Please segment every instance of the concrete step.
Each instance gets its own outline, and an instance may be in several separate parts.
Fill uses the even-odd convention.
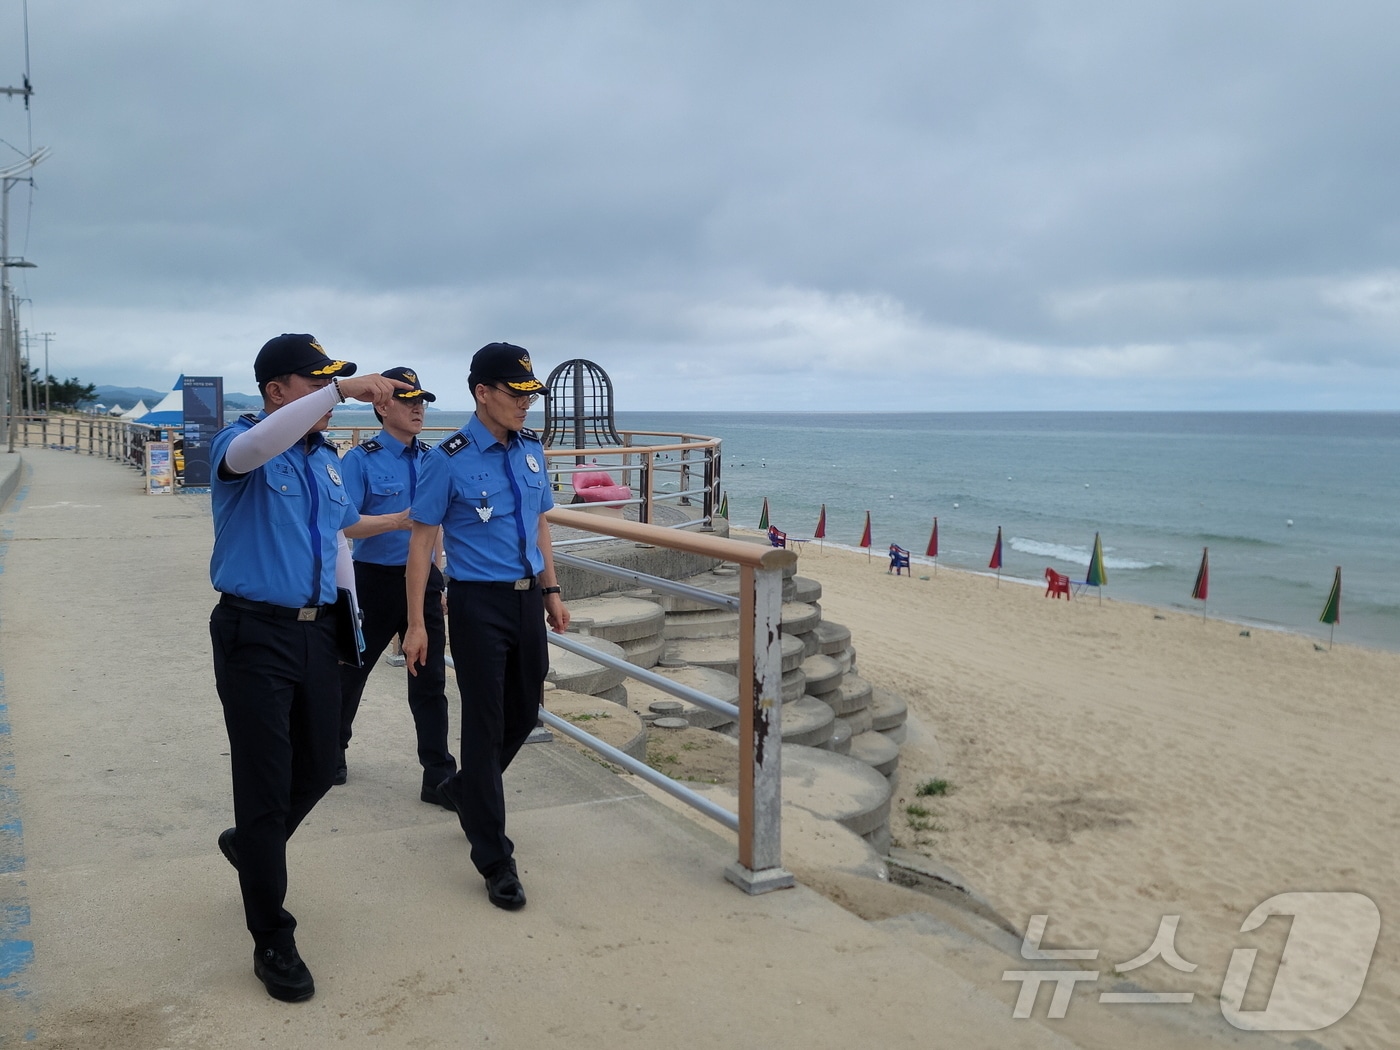
[[[814,603],[819,601],[822,595],[822,586],[819,581],[798,575],[794,575],[790,581],[792,588],[791,595],[785,594],[785,600],[807,603]]]
[[[804,659],[817,654],[819,650],[815,631],[809,631],[804,633],[793,635],[803,642],[803,649]]]
[[[817,651],[827,655],[834,656],[845,651],[851,642],[851,633],[848,628],[840,624],[824,620],[814,630],[815,638],[817,645]]]
[[[597,637],[621,644],[628,641],[660,635],[666,623],[665,613],[658,604],[652,601],[618,595],[606,595],[569,602],[569,610],[576,630]]]
[[[781,695],[781,702],[786,705],[796,700],[804,695],[806,679],[802,670],[799,668],[784,672],[782,676]]]
[[[661,663],[666,664],[688,664],[712,667],[735,675],[738,661],[738,638],[712,639],[677,639],[669,641]],[[797,638],[785,635],[780,638],[783,672],[799,668],[802,663],[802,644]]]
[[[737,612],[723,609],[706,609],[695,611],[665,613],[665,625],[662,633],[666,639],[697,639],[737,637],[739,618]]]
[[[849,754],[850,744],[852,737],[849,725],[839,719],[834,719],[832,735],[825,746],[830,750],[843,754]]]
[[[782,629],[785,634],[800,635],[814,630],[821,622],[821,608],[818,604],[795,602],[787,602],[782,605],[781,614]]]
[[[873,688],[869,705],[872,718],[872,729],[878,732],[884,732],[903,725],[907,718],[907,704],[899,694],[884,688]]]
[[[856,674],[852,673],[843,676],[839,688],[832,693],[820,694],[820,698],[830,705],[837,716],[849,716],[860,710],[868,708],[872,692],[870,684]]]
[[[622,686],[626,676],[620,671],[604,667],[585,658],[557,647],[551,647],[549,653],[550,668],[546,678],[559,688],[589,695],[598,696]],[[621,646],[603,639],[584,635],[569,635],[574,639],[598,651],[622,659],[626,656]],[[625,690],[622,694],[625,705]]]
[[[572,723],[591,735],[615,747],[639,761],[646,761],[647,729],[641,718],[635,713],[613,702],[563,689],[550,689],[545,692],[545,706],[547,710]],[[582,749],[583,745],[573,744]]]
[[[807,692],[824,699],[826,694],[834,692],[839,689],[843,671],[835,659],[821,654],[816,654],[803,660],[801,666],[807,680]]]
[[[853,737],[871,730],[871,716],[868,708],[862,708],[849,715],[837,715],[838,719],[848,725],[852,732]]]
[[[731,720],[725,716],[682,700],[654,686],[633,680],[628,680],[629,704],[645,721],[654,716],[650,705],[672,701],[681,705],[678,715],[686,719],[692,727],[714,729],[730,724]],[[739,681],[731,674],[708,667],[686,666],[677,668],[656,668],[657,673],[679,684],[688,686],[730,703],[738,703]]]
[[[834,732],[835,719],[826,705],[810,697],[803,696],[792,702],[783,705],[781,731],[785,761],[788,747],[798,745],[822,749]],[[731,726],[726,735],[737,736],[737,726]]]
[[[854,647],[848,646],[846,649],[838,653],[833,656],[844,673],[851,672],[856,669],[856,659]]]
[[[661,634],[624,641],[620,643],[628,661],[642,668],[652,668],[659,661],[667,643],[665,638]]]
[[[903,723],[893,728],[879,731],[897,745],[902,745],[907,738],[908,728],[907,723]]]
[[[867,764],[847,756],[821,749],[796,745],[784,745],[782,753],[782,788],[784,801],[826,819],[835,820],[857,834],[864,836],[888,824],[891,789],[886,779]]]
[[[889,777],[897,770],[899,762],[899,747],[880,733],[873,731],[868,731],[852,738],[850,746],[849,755],[869,765],[884,776]]]

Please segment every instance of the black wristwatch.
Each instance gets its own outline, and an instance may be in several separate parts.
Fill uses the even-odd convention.
[[[561,588],[558,586],[546,586],[548,587],[543,587],[541,591],[542,595],[561,594]]]

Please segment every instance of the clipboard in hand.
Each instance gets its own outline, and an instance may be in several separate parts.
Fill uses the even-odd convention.
[[[337,588],[336,613],[337,656],[340,662],[358,668],[363,666],[362,654],[365,647],[358,611],[355,607],[349,588]]]

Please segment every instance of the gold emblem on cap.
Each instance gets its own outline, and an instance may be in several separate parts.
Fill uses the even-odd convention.
[[[418,382],[417,376],[413,372],[405,370],[403,373],[403,379],[414,384]]]
[[[521,367],[528,371],[532,371],[532,367],[529,355],[528,354],[517,360]]]
[[[321,368],[313,370],[310,375],[331,375],[343,369],[347,362],[341,361],[333,361]],[[324,354],[325,350],[320,350]],[[322,348],[317,347],[318,351]]]
[[[310,341],[309,345],[324,356],[329,356],[325,350],[319,344],[314,341]]]

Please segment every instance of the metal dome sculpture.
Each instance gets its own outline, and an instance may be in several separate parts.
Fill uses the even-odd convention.
[[[545,400],[545,415],[542,442],[546,447],[583,449],[589,447],[623,446],[624,442],[615,428],[613,383],[601,367],[587,359],[573,359],[560,364],[549,374],[546,384],[549,396]]]

